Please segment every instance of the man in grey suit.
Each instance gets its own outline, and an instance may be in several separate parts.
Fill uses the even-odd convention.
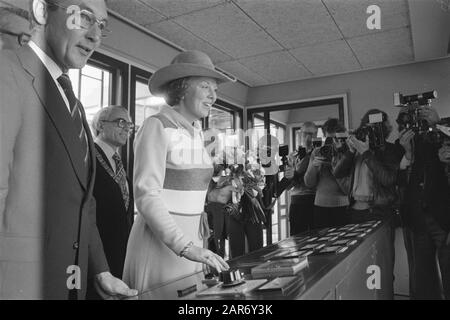
[[[111,276],[95,221],[95,201],[92,195],[95,173],[95,163],[94,146],[81,104],[74,95],[67,72],[72,68],[82,68],[94,51],[100,44],[102,35],[106,32],[107,10],[104,0],[32,0],[31,10],[35,30],[30,43],[15,51],[0,51],[0,174],[0,227],[0,299],[81,299],[85,297],[88,275],[103,298],[137,296],[136,290],[131,290],[119,279]]]

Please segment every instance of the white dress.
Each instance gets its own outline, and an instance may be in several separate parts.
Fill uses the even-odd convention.
[[[199,231],[207,190],[213,171],[212,162],[203,145],[201,129],[193,126],[179,113],[167,106],[158,114],[147,119],[138,134],[135,142],[134,187],[135,202],[138,210],[138,214],[133,226],[128,243],[123,279],[131,287],[142,293],[163,284],[202,270],[202,265],[178,256],[184,247],[192,240],[196,246],[202,247],[203,243]]]

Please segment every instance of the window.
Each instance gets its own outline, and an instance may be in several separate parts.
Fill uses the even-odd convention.
[[[111,104],[111,87],[112,73],[109,71],[93,65],[89,63],[82,69],[80,70],[73,69],[69,71],[69,76],[72,82],[74,91],[76,95],[83,105],[85,110],[88,123],[91,125],[94,115],[102,108]]]
[[[225,131],[228,129],[235,129],[234,119],[234,115],[232,111],[226,110],[224,110],[216,106],[213,106],[211,110],[210,115],[208,118],[208,128],[212,128],[217,129],[221,131]]]
[[[135,101],[135,124],[137,130],[142,125],[146,118],[156,114],[160,111],[165,102],[163,98],[153,96],[150,92],[147,83],[140,79],[136,80]]]

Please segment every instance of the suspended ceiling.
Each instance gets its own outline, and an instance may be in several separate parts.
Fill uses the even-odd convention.
[[[217,66],[251,87],[337,74],[419,61],[421,57],[417,57],[411,23],[411,2],[423,0],[214,0],[108,0],[108,7],[113,11],[178,46],[187,50],[195,49],[206,52]],[[368,30],[366,23],[369,15],[366,11],[369,6],[375,4],[381,8],[381,30]],[[429,4],[447,0],[427,0]],[[447,54],[448,42],[445,42],[445,54]],[[421,38],[433,36],[427,35]]]

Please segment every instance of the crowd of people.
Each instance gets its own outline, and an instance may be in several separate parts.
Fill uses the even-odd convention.
[[[437,143],[410,129],[401,121],[403,109],[398,116],[399,139],[393,144],[386,141],[393,128],[385,112],[373,108],[361,120],[361,127],[367,126],[372,115],[381,114],[383,141],[374,147],[368,136],[363,139],[352,134],[342,138],[346,130],[338,119],[329,119],[323,126],[325,146],[313,146],[319,128],[312,122],[305,122],[301,131],[301,145],[305,150],[293,155],[284,169],[284,177],[254,188],[247,198],[232,185],[221,188],[212,182],[213,164],[204,146],[200,120],[208,115],[217,98],[217,86],[231,79],[217,71],[208,55],[198,51],[188,51],[178,54],[170,64],[154,73],[149,82],[149,92],[165,97],[167,103],[158,114],[147,118],[135,138],[133,178],[127,175],[121,152],[134,128],[127,109],[122,106],[110,106],[98,112],[93,123],[93,137],[82,105],[74,93],[67,71],[83,68],[107,32],[107,9],[104,1],[88,0],[30,0],[30,12],[9,8],[0,10],[0,135],[0,243],[0,299],[63,299],[132,298],[152,288],[206,268],[220,272],[230,268],[225,260],[225,238],[230,239],[230,257],[237,257],[248,251],[263,247],[264,218],[238,219],[229,213],[233,210],[245,217],[247,210],[260,209],[265,214],[271,214],[275,199],[286,189],[290,192],[290,231],[292,235],[314,229],[381,219],[391,224],[393,243],[395,213],[400,212],[409,264],[411,297],[416,298],[450,298],[450,143]],[[420,116],[431,128],[442,120],[431,106],[420,108]],[[76,28],[69,28],[67,7],[79,4],[81,17]],[[32,24],[23,23],[28,18]]]
[[[373,146],[368,136],[362,139],[354,134],[349,134],[347,138],[337,137],[336,133],[345,131],[337,119],[329,119],[323,126],[323,130],[331,146],[331,157],[327,159],[322,147],[314,148],[312,142],[317,133],[317,127],[313,123],[305,122],[301,130],[301,146],[306,150],[301,157],[296,155],[295,172],[292,182],[290,211],[289,209],[291,235],[304,231],[318,228],[343,226],[348,223],[358,223],[375,220],[383,220],[390,224],[392,248],[395,240],[395,227],[401,224],[408,258],[410,283],[410,296],[415,299],[450,299],[450,226],[450,186],[449,182],[450,152],[450,139],[437,140],[430,132],[432,128],[441,122],[448,125],[448,119],[442,120],[434,108],[428,105],[420,107],[419,114],[420,121],[425,121],[430,131],[420,133],[410,128],[402,120],[407,112],[407,108],[401,109],[397,119],[399,138],[393,143],[386,141],[393,129],[386,112],[376,109],[369,110],[361,119],[360,128],[367,126],[372,115],[380,115],[380,137],[383,139]]]

